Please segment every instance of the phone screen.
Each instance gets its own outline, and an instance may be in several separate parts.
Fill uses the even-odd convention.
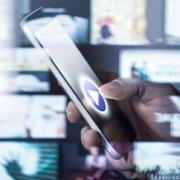
[[[111,114],[110,108],[107,101],[103,96],[99,90],[99,86],[102,85],[94,72],[88,64],[74,43],[65,31],[61,26],[56,18],[50,22],[44,27],[35,33],[36,38],[40,41],[41,44],[45,49],[48,54],[51,58],[54,64],[64,77],[73,91],[79,99],[85,106],[95,121],[97,119],[103,118],[104,122],[108,120]]]
[[[117,115],[116,108],[112,107],[112,103],[103,97],[103,95],[98,88],[102,85],[99,79],[80,52],[74,43],[61,25],[57,18],[53,18],[53,19],[33,32],[36,39],[39,43],[45,50],[49,57],[53,66],[63,78],[71,89],[73,93],[78,99],[80,101],[84,108],[91,118],[85,118],[87,122],[91,125],[93,121],[98,128],[98,132],[103,136],[108,144],[112,145],[110,149],[114,148],[114,149],[117,153],[115,158],[117,159],[121,157],[121,155],[125,153],[125,150],[117,150],[112,144],[115,142],[121,143],[122,148],[122,142],[128,144],[129,144],[129,136],[127,132],[127,123],[123,123],[115,116]],[[30,23],[27,24],[30,25]]]

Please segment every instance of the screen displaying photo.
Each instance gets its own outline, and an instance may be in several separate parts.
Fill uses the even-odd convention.
[[[67,97],[58,95],[42,96],[27,96],[21,95],[23,96],[17,95],[1,95],[0,98],[1,99],[0,104],[0,137],[3,138],[66,138],[66,119],[65,112],[67,101]],[[14,107],[17,107],[15,112]]]
[[[24,142],[0,142],[0,173],[1,179],[6,180],[21,180],[25,179],[42,180],[58,180],[59,178],[59,170],[58,164],[59,156],[59,151],[58,144],[54,143],[34,143],[28,142],[30,143]]]
[[[134,158],[137,172],[143,173],[150,172],[154,172],[154,175],[166,175],[170,177],[170,175],[175,176],[175,175],[179,175],[180,171],[180,158],[179,160],[180,152],[180,143],[175,143],[151,142],[136,142],[134,146],[134,153],[135,157]],[[163,179],[169,179],[167,177]]]
[[[134,45],[147,44],[149,43],[146,34],[147,23],[146,16],[146,0],[133,0],[135,1],[129,0],[104,0],[103,2],[98,0],[92,0],[91,3],[91,44],[109,44],[114,45],[118,44],[129,45]]]
[[[43,6],[45,8],[44,9],[40,17],[36,17],[35,21],[34,19],[34,24],[38,27],[46,23],[54,17],[56,16],[59,21],[65,29],[76,44],[88,44],[89,42],[89,0],[83,1],[85,0],[60,0],[62,1],[56,0],[49,0],[51,1],[45,0],[31,0],[29,3],[29,8],[30,12],[29,13]],[[30,43],[25,36],[26,35],[22,35],[22,39],[20,40],[17,39],[17,41],[23,41],[20,43],[24,44],[23,43],[27,44],[27,42]]]
[[[0,98],[0,137],[3,138],[22,138],[26,137],[26,124],[25,120],[27,116],[29,109],[28,111],[29,105],[29,100],[28,96],[24,96],[6,95],[1,95]]]
[[[56,96],[50,95],[52,96],[35,96],[31,98],[31,105],[30,103],[31,110],[28,117],[27,122],[27,129],[29,133],[29,136],[33,138],[65,138],[66,136],[66,117],[65,113],[67,101],[67,98],[64,96]]]
[[[180,21],[178,20],[180,17],[180,10],[179,12],[180,6],[180,1],[178,0],[166,0],[165,9],[165,30],[166,40],[167,44],[180,44]]]
[[[133,49],[135,50],[122,50],[120,53],[120,65],[119,72],[121,77],[134,79],[138,79],[156,82],[165,83],[180,83],[180,51],[178,50],[148,50],[142,49],[138,50]]]
[[[31,48],[14,48],[10,49],[1,49],[2,53],[0,55],[0,72],[1,76],[0,78],[2,83],[2,88],[0,88],[0,92],[45,92],[49,91],[50,87],[49,85],[48,64],[48,60],[43,50],[39,49]]]
[[[48,91],[50,88],[49,83],[47,80],[48,76],[47,72],[9,72],[3,73],[5,72],[1,73],[0,74],[0,79],[2,83],[0,84],[2,85],[0,88],[0,93],[7,93],[24,92],[48,92]]]
[[[84,44],[88,43],[88,20],[85,18],[76,16],[72,16],[65,14],[57,14],[59,15],[55,15],[55,16],[63,27],[67,32],[74,42],[74,43],[79,44]],[[44,25],[42,24],[47,24],[51,19],[52,21],[52,17],[48,17],[48,14],[44,14],[44,17],[38,18],[33,22],[35,26],[40,27]],[[47,10],[48,12],[48,9]]]
[[[40,49],[32,48],[20,47],[22,48],[7,48],[1,49],[0,60],[0,71],[43,71],[47,72],[49,68],[48,67],[47,57],[44,51]]]
[[[14,13],[15,10],[14,5],[14,1],[12,0],[1,0],[0,13],[1,14],[0,19],[1,24],[0,33],[0,47],[9,47],[13,45],[14,44],[15,26],[14,20],[15,22]]]

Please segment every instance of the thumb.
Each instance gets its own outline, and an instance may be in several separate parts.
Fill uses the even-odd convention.
[[[101,93],[107,98],[117,100],[124,100],[129,99],[135,96],[138,96],[140,91],[140,84],[139,82],[134,80],[124,79],[119,78],[112,81],[101,86],[100,89]]]

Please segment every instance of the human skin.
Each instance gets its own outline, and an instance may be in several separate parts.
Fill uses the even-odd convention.
[[[179,113],[178,109],[171,99],[172,96],[179,96],[179,94],[172,85],[168,84],[160,84],[147,82],[143,81],[133,80],[119,78],[112,81],[101,86],[100,89],[101,93],[108,99],[115,100],[120,110],[126,117],[130,123],[134,130],[136,134],[134,141],[178,141],[178,139],[172,138],[170,134],[170,122],[158,123],[156,118],[155,113]],[[108,159],[114,167],[122,172],[126,177],[131,178],[144,178],[144,175],[139,174],[135,172],[135,168],[133,154],[133,150],[130,150],[127,155],[118,160],[113,160],[107,153],[106,155]],[[97,132],[96,132],[87,126],[82,129],[81,134],[81,139],[82,143],[87,150],[94,146],[100,146],[101,140]],[[67,116],[70,122],[74,123],[78,123],[83,120],[78,110],[74,104],[70,102],[67,108]]]

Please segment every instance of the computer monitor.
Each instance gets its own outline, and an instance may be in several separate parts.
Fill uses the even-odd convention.
[[[102,44],[111,45],[138,45],[145,44],[143,45],[149,44],[149,41],[146,32],[147,27],[146,8],[147,3],[146,0],[135,0],[133,1],[129,0],[123,1],[125,0],[104,0],[103,2],[98,0],[91,0],[91,36],[90,40],[91,44],[98,45]]]
[[[0,169],[1,179],[6,180],[19,179],[25,179],[42,180],[46,179],[47,180],[59,180],[59,151],[58,144],[49,142],[50,143],[26,142],[10,142],[6,141],[4,142],[0,142]]]
[[[42,95],[40,96],[36,95],[32,96],[22,95],[1,95],[0,108],[0,138],[23,138],[45,139],[43,138],[50,139],[55,138],[62,139],[66,138],[66,118],[65,111],[67,102],[67,98],[62,95]]]
[[[169,142],[136,142],[134,145],[134,159],[136,167],[137,172],[140,173],[149,173],[150,176],[149,179],[157,179],[157,177],[164,177],[160,179],[174,179],[175,176],[179,177],[180,169],[180,158],[179,160],[180,152],[180,143],[176,142],[177,143]]]
[[[31,12],[43,6],[44,8],[41,16],[35,18],[34,23],[38,26],[48,21],[53,17],[56,16],[59,21],[76,44],[88,44],[89,40],[89,0],[88,1],[80,0],[60,0],[62,1],[56,0],[49,0],[51,1],[45,0],[31,0],[30,7],[31,8],[29,8]],[[21,32],[22,35],[20,40],[16,39],[18,40],[20,44],[30,44],[30,43]]]
[[[1,49],[0,60],[0,73],[1,85],[0,92],[6,93],[29,92],[48,92],[50,88],[49,79],[49,74],[48,61],[45,54],[44,54],[43,50],[32,48],[28,48],[24,47],[22,48],[7,48]]]
[[[180,51],[175,49],[145,49],[141,48],[143,49],[125,49],[121,51],[120,52],[120,61],[119,73],[121,77],[133,79],[138,79],[162,83],[180,83],[180,60],[179,62],[180,56]]]

